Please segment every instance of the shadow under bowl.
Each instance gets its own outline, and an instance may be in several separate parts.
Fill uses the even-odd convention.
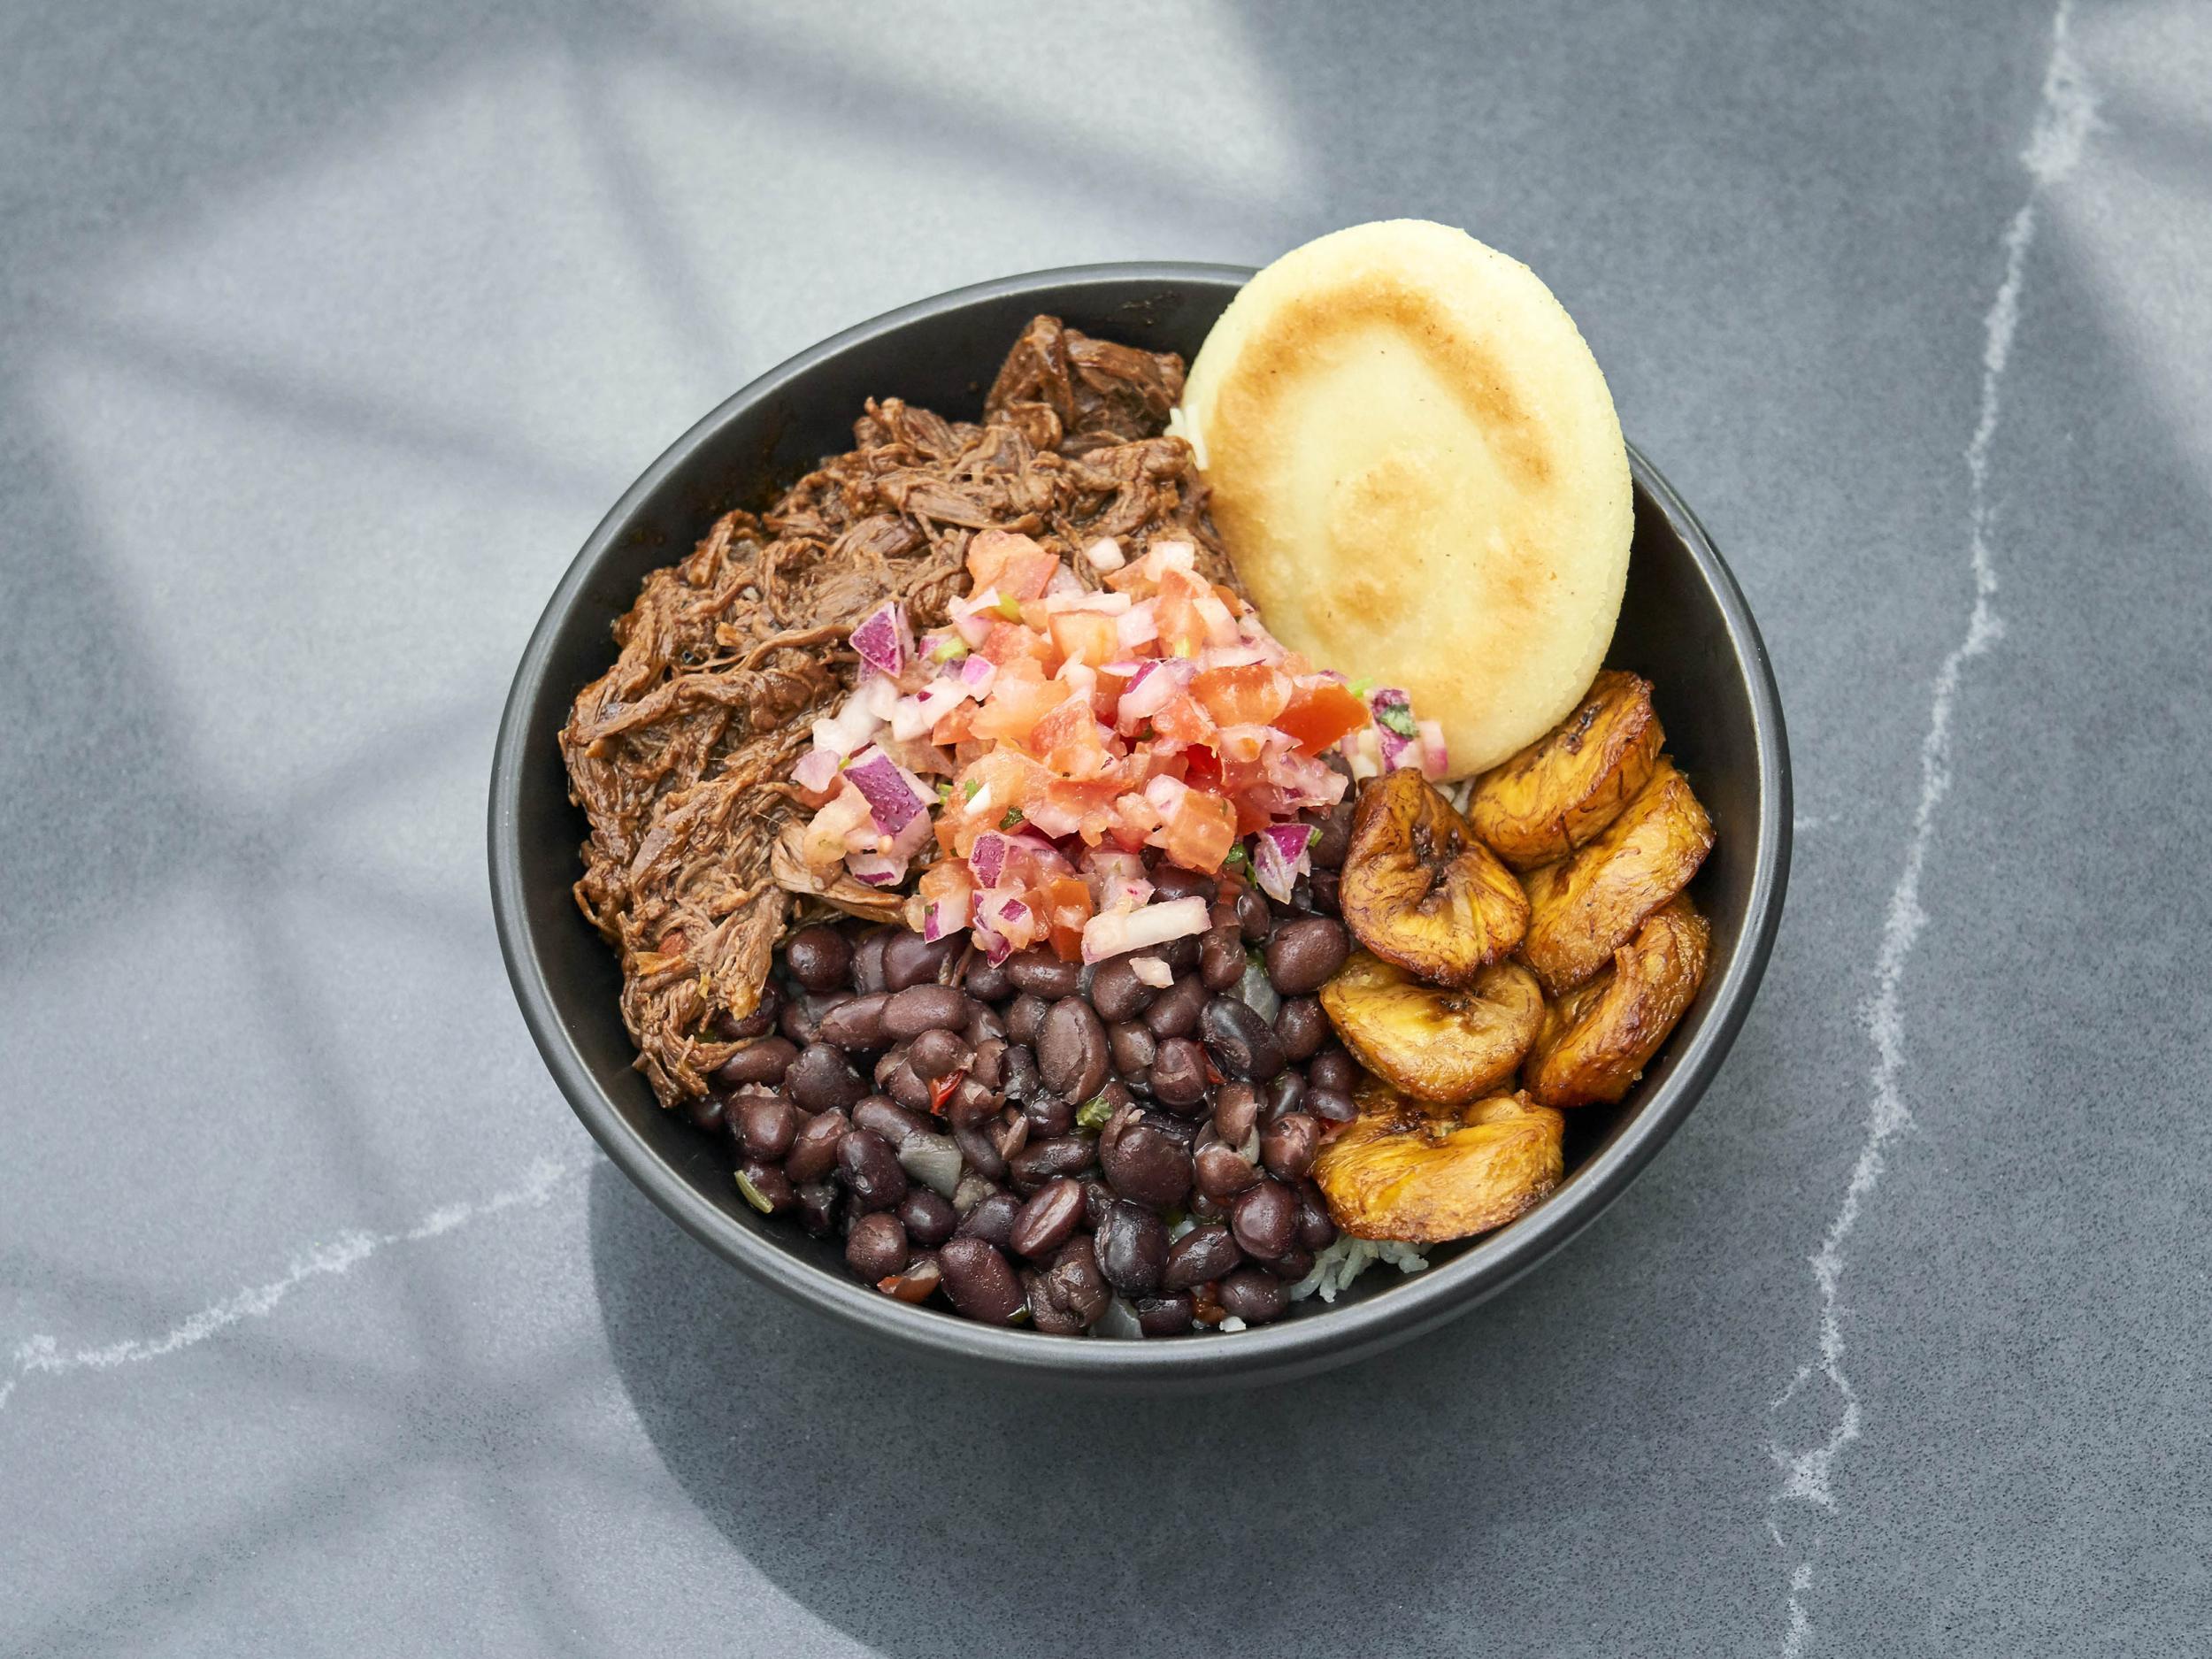
[[[500,726],[491,780],[488,833],[493,903],[503,954],[526,1024],[557,1085],[614,1164],[706,1248],[783,1294],[918,1356],[1041,1380],[1131,1391],[1178,1392],[1286,1379],[1354,1361],[1434,1327],[1505,1286],[1565,1244],[1624,1189],[1691,1111],[1724,1057],[1757,990],[1782,911],[1790,849],[1791,785],[1783,716],[1764,647],[1732,577],[1695,518],[1632,445],[1636,524],[1624,605],[1608,661],[1649,678],[1671,751],[1710,813],[1717,844],[1690,889],[1712,925],[1711,965],[1698,998],[1641,1081],[1620,1106],[1571,1112],[1565,1180],[1544,1202],[1490,1236],[1438,1248],[1420,1274],[1374,1268],[1332,1305],[1308,1300],[1279,1323],[1240,1333],[1147,1340],[1079,1340],[979,1325],[941,1310],[897,1302],[852,1281],[835,1247],[753,1212],[735,1191],[725,1144],[657,1105],[619,1015],[618,963],[572,899],[587,823],[571,800],[557,738],[576,694],[613,662],[611,629],[650,571],[683,557],[724,511],[763,505],[822,457],[850,447],[850,425],[868,397],[895,396],[952,418],[975,418],[1000,358],[1032,315],[1048,311],[1085,332],[1190,357],[1250,271],[1202,264],[1123,264],[1044,272],[964,288],[896,310],[805,351],[741,389],[678,440],[621,498],[570,565],[523,652]]]

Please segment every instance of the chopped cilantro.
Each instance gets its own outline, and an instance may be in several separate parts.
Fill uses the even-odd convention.
[[[1376,718],[1379,722],[1400,736],[1410,739],[1417,737],[1417,729],[1409,708],[1402,704],[1392,704],[1376,710]]]
[[[1023,812],[1017,807],[1010,807],[1001,820],[999,827],[1003,831],[1010,831],[1018,826],[1025,821]]]
[[[980,791],[982,785],[979,780],[971,778],[964,783],[964,799],[972,800]]]
[[[1075,1124],[1078,1130],[1088,1133],[1099,1133],[1112,1116],[1114,1109],[1102,1094],[1094,1097],[1081,1107],[1076,1114]]]
[[[1243,843],[1240,841],[1233,844],[1224,860],[1224,867],[1240,874],[1248,873],[1251,868],[1250,856]]]
[[[935,787],[941,803],[949,803],[952,787],[950,782],[940,780]]]
[[[1375,682],[1371,677],[1363,677],[1350,682],[1348,688],[1353,695],[1364,698],[1372,691]]]

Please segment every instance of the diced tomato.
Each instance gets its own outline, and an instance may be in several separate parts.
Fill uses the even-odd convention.
[[[1214,722],[1188,695],[1178,695],[1153,716],[1153,728],[1157,736],[1169,741],[1196,745],[1211,744],[1216,734]]]
[[[1299,753],[1312,756],[1366,723],[1370,716],[1365,703],[1340,680],[1319,676],[1294,682],[1288,703],[1271,722],[1291,737]]]
[[[1216,596],[1222,601],[1233,617],[1241,618],[1250,607],[1229,588],[1219,584],[1214,584],[1212,590]]]
[[[1002,530],[987,529],[971,539],[966,561],[972,579],[971,592],[979,594],[990,587],[1018,601],[1042,597],[1060,562],[1028,536]]]
[[[964,700],[941,717],[933,727],[930,735],[932,742],[949,749],[972,736],[974,721],[979,705]]]
[[[1210,630],[1195,603],[1199,595],[1211,595],[1205,582],[1187,572],[1171,569],[1164,572],[1155,613],[1158,634],[1158,651],[1164,657],[1189,657],[1206,648],[1210,641]]]
[[[1083,926],[1094,911],[1087,885],[1078,877],[1059,877],[1041,885],[1032,893],[1032,902],[1048,926],[1050,942],[1056,955],[1067,961],[1079,960]]]
[[[1096,669],[1118,658],[1119,644],[1113,618],[1094,611],[1064,611],[1051,614],[1048,620],[1051,641],[1064,660],[1080,661]]]
[[[917,888],[925,903],[933,903],[949,899],[957,901],[973,891],[972,879],[964,860],[945,859],[932,864],[921,873]]]
[[[1162,843],[1169,857],[1187,870],[1196,870],[1211,876],[1237,841],[1237,810],[1219,796],[1194,788],[1176,803],[1174,812],[1161,827]]]
[[[1002,676],[972,722],[972,730],[978,738],[1018,742],[1033,749],[1033,733],[1041,721],[1071,702],[1066,687],[1056,681]],[[1079,716],[1087,722],[1089,718],[1087,703],[1073,699]]]
[[[1258,664],[1203,670],[1194,677],[1190,693],[1217,723],[1225,726],[1239,725],[1266,726],[1272,724],[1290,701],[1293,687],[1288,678],[1267,664]]]
[[[1192,788],[1218,794],[1223,789],[1223,769],[1218,757],[1209,748],[1194,748],[1185,750],[1181,757],[1184,764],[1179,775]]]
[[[1020,660],[1034,661],[1041,669],[1050,661],[1051,645],[1044,636],[1025,626],[1002,619],[992,622],[981,645],[976,648],[979,654],[1002,668]]]

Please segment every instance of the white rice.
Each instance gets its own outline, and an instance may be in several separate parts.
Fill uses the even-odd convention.
[[[1293,1302],[1318,1294],[1325,1302],[1333,1302],[1340,1292],[1379,1260],[1396,1266],[1402,1273],[1409,1274],[1426,1269],[1425,1247],[1393,1240],[1369,1240],[1341,1235],[1317,1256],[1313,1270],[1289,1290]]]

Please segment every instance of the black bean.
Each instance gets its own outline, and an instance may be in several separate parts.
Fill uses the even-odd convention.
[[[852,977],[856,988],[863,994],[885,992],[887,988],[885,972],[885,956],[889,939],[905,930],[893,927],[879,927],[864,933],[855,949]]]
[[[943,1112],[949,1122],[956,1128],[980,1124],[997,1111],[1004,1102],[1000,1093],[986,1087],[972,1074],[959,1081],[943,1104]]]
[[[686,1102],[687,1114],[695,1127],[710,1133],[724,1127],[725,1102],[723,1097],[711,1094],[689,1098]]]
[[[909,1040],[933,1028],[956,1032],[967,1024],[970,1005],[967,998],[956,987],[935,983],[918,984],[889,995],[882,1008],[882,1029],[895,1039]]]
[[[828,996],[804,994],[785,1000],[778,1017],[778,1028],[783,1037],[802,1048],[820,1040],[820,1022],[831,1011],[850,998],[841,994],[833,994]]]
[[[1108,1214],[1117,1201],[1110,1186],[1100,1177],[1086,1176],[1082,1180],[1086,1201],[1084,1228],[1094,1233],[1102,1225]]]
[[[1274,1079],[1267,1087],[1265,1121],[1271,1122],[1299,1110],[1307,1087],[1304,1077],[1294,1068],[1289,1068]]]
[[[1310,860],[1315,868],[1334,870],[1342,864],[1349,845],[1355,803],[1348,797],[1325,814],[1310,813],[1303,816],[1318,826],[1318,831],[1310,842]]]
[[[1010,1178],[1019,1191],[1033,1192],[1055,1177],[1079,1175],[1099,1159],[1097,1148],[1088,1137],[1079,1134],[1033,1141],[1008,1161]]]
[[[1024,993],[1016,996],[1006,1007],[1004,1017],[1010,1039],[1016,1043],[1033,1047],[1050,1003],[1041,996]]]
[[[1301,995],[1319,990],[1342,966],[1350,950],[1349,935],[1340,921],[1327,917],[1303,917],[1276,927],[1265,947],[1265,968],[1271,982],[1281,995]]]
[[[1294,1180],[1309,1173],[1319,1149],[1321,1127],[1319,1120],[1303,1112],[1293,1112],[1278,1118],[1262,1133],[1262,1161],[1271,1173],[1286,1180]]]
[[[1197,1149],[1194,1158],[1194,1182],[1199,1191],[1217,1203],[1226,1203],[1257,1183],[1261,1178],[1258,1169],[1233,1146],[1216,1141]]]
[[[1039,1093],[1023,1104],[1021,1110],[1029,1125],[1033,1136],[1040,1138],[1064,1136],[1071,1133],[1075,1127],[1077,1110],[1073,1102],[1060,1095]]]
[[[1116,1070],[1125,1075],[1145,1071],[1153,1064],[1157,1050],[1157,1041],[1145,1025],[1132,1020],[1115,1024],[1108,1029],[1109,1049]]]
[[[908,1179],[889,1142],[872,1131],[856,1127],[841,1140],[838,1150],[838,1169],[858,1209],[864,1212],[892,1208],[903,1200],[909,1189]]]
[[[818,1238],[826,1236],[834,1230],[843,1206],[843,1195],[840,1190],[825,1180],[801,1185],[796,1190],[797,1204],[801,1222],[806,1232]]]
[[[1212,1120],[1219,1138],[1233,1147],[1241,1148],[1257,1125],[1262,1110],[1262,1097],[1257,1088],[1248,1082],[1234,1080],[1225,1083],[1217,1091]]]
[[[910,1252],[907,1263],[889,1285],[879,1284],[878,1288],[899,1300],[910,1302],[924,1302],[939,1288],[941,1283],[941,1273],[934,1250],[920,1249]]]
[[[1007,1159],[999,1151],[990,1132],[996,1125],[988,1118],[955,1125],[953,1137],[968,1164],[984,1177],[994,1181],[1004,1179],[1008,1173]]]
[[[1239,1197],[1230,1208],[1232,1231],[1238,1244],[1249,1255],[1263,1259],[1276,1256],[1291,1246],[1296,1238],[1299,1202],[1290,1188],[1275,1180],[1263,1180]]]
[[[1118,1116],[1101,1135],[1098,1157],[1106,1179],[1120,1197],[1156,1209],[1166,1209],[1179,1202],[1190,1190],[1193,1164],[1188,1152],[1159,1129]]]
[[[838,928],[818,925],[802,928],[793,934],[785,946],[786,967],[791,977],[809,991],[824,992],[841,987],[848,981],[853,966],[853,951],[850,942]]]
[[[912,1243],[926,1248],[935,1248],[952,1236],[959,1219],[950,1201],[926,1187],[912,1186],[896,1212]]]
[[[1243,1256],[1228,1228],[1216,1224],[1194,1227],[1170,1246],[1160,1283],[1168,1291],[1183,1291],[1219,1279],[1238,1266]]]
[[[972,1053],[964,1039],[956,1031],[934,1027],[916,1036],[910,1045],[907,1061],[918,1078],[930,1082],[966,1069]]]
[[[803,1184],[823,1180],[835,1165],[837,1147],[851,1126],[844,1112],[831,1110],[810,1118],[799,1127],[783,1164],[791,1179]]]
[[[1310,996],[1284,998],[1273,1023],[1279,1041],[1282,1043],[1286,1058],[1294,1064],[1306,1062],[1318,1052],[1330,1035],[1330,1024],[1317,1000]]]
[[[1024,1304],[1023,1288],[1001,1252],[979,1237],[957,1235],[941,1248],[938,1258],[945,1292],[964,1316],[986,1323],[1005,1325]]]
[[[1248,944],[1256,944],[1265,941],[1273,926],[1273,918],[1264,896],[1255,888],[1247,887],[1239,894],[1236,904],[1236,913],[1241,939]]]
[[[1217,996],[1206,1004],[1202,1019],[1205,1046],[1220,1071],[1233,1077],[1263,1082],[1280,1073],[1286,1063],[1282,1047],[1271,1026],[1247,1003],[1234,996]]]
[[[782,1161],[793,1148],[800,1124],[797,1112],[781,1096],[748,1096],[732,1102],[733,1135],[741,1156],[772,1164]]]
[[[896,1216],[886,1210],[861,1216],[848,1236],[845,1254],[848,1265],[860,1280],[870,1285],[902,1271],[908,1261],[910,1248],[905,1228]]]
[[[1199,973],[1202,985],[1216,994],[1228,991],[1241,980],[1248,964],[1240,933],[1233,924],[1212,928],[1202,936]]]
[[[1325,1088],[1348,1094],[1356,1082],[1357,1068],[1347,1052],[1340,1048],[1331,1046],[1316,1054],[1306,1067],[1310,1088]]]
[[[748,1160],[739,1165],[737,1175],[741,1194],[756,1208],[772,1215],[786,1213],[798,1206],[797,1189],[784,1171],[774,1164],[758,1160]]]
[[[1019,1109],[1007,1108],[1002,1111],[995,1126],[990,1130],[994,1142],[1002,1156],[1010,1163],[1027,1146],[1030,1137],[1030,1127],[1026,1118]]]
[[[910,1060],[902,1057],[902,1062],[887,1079],[885,1087],[898,1104],[917,1114],[931,1110],[934,1102],[934,1091],[931,1083],[919,1076],[914,1070]]]
[[[883,1012],[888,1000],[886,993],[879,992],[855,995],[826,1014],[818,1025],[821,1040],[853,1052],[871,1052],[887,1048],[889,1039],[884,1025]]]
[[[758,1039],[721,1063],[711,1074],[711,1081],[725,1091],[750,1084],[779,1085],[800,1050],[786,1038],[773,1036]]]
[[[1287,1286],[1273,1274],[1257,1267],[1246,1267],[1226,1275],[1217,1286],[1217,1299],[1225,1313],[1252,1325],[1271,1321],[1282,1316],[1288,1307]]]
[[[1314,910],[1322,916],[1333,918],[1340,914],[1340,875],[1337,871],[1315,870],[1310,879],[1310,893]]]
[[[1010,1244],[1017,1253],[1035,1259],[1053,1254],[1073,1234],[1084,1214],[1084,1198],[1081,1185],[1069,1177],[1059,1177],[1045,1182],[1025,1203],[1010,1233]]]
[[[1002,1248],[1009,1246],[1014,1220],[1020,1211],[1022,1202],[1012,1194],[1000,1190],[986,1197],[960,1219],[955,1231],[957,1235],[979,1238]]]
[[[1033,1270],[1025,1270],[1020,1277],[1033,1328],[1044,1334],[1062,1336],[1079,1335],[1083,1328],[1080,1317],[1063,1302],[1055,1300],[1048,1274]]]
[[[1155,1212],[1135,1203],[1115,1202],[1096,1230],[1096,1251],[1099,1266],[1108,1282],[1119,1291],[1132,1295],[1148,1294],[1158,1287],[1170,1245],[1164,1224]]]
[[[995,1089],[1001,1087],[1004,1079],[1004,1063],[1008,1046],[1002,1037],[992,1037],[973,1043],[968,1074],[987,1088]]]
[[[1156,989],[1137,977],[1130,956],[1115,956],[1099,965],[1094,976],[1090,992],[1091,1002],[1102,1019],[1113,1023],[1134,1020],[1152,1001]]]
[[[932,1124],[918,1112],[913,1111],[880,1094],[870,1094],[853,1105],[850,1115],[853,1125],[881,1137],[895,1152],[914,1134],[933,1132]]]
[[[782,1002],[781,994],[776,983],[771,980],[761,987],[754,1013],[740,1018],[726,1008],[718,1008],[710,1018],[710,1033],[718,1041],[736,1041],[764,1035],[775,1029]]]
[[[987,1041],[1004,1041],[1007,1034],[1004,1020],[998,1010],[980,1002],[972,1002],[969,1018],[963,1033],[972,1047],[979,1047]]]
[[[1336,1240],[1338,1230],[1318,1193],[1308,1183],[1300,1194],[1297,1242],[1300,1247],[1310,1251],[1320,1251]]]
[[[1163,858],[1157,862],[1150,875],[1157,897],[1169,900],[1195,895],[1211,899],[1218,889],[1217,877],[1182,868]]]
[[[1018,992],[1038,996],[1050,1002],[1076,995],[1079,987],[1082,972],[1080,963],[1064,961],[1048,949],[1034,948],[1010,955],[1003,964],[1009,980]]]
[[[993,964],[979,957],[971,965],[963,984],[969,995],[986,1002],[998,1002],[1005,1000],[1011,993],[1011,982],[1002,964]]]
[[[1326,1124],[1349,1124],[1356,1116],[1356,1105],[1352,1096],[1339,1090],[1317,1086],[1309,1087],[1301,1103],[1302,1110]]]
[[[785,1090],[795,1104],[811,1112],[849,1107],[868,1092],[839,1048],[826,1042],[815,1042],[800,1052],[784,1075]]]
[[[1094,1010],[1080,996],[1068,995],[1055,1002],[1042,1023],[1036,1040],[1036,1054],[1041,1078],[1047,1090],[1075,1101],[1087,1101],[1098,1092],[1108,1074],[1109,1057],[1106,1033]]]
[[[1039,1072],[1033,1048],[1026,1043],[1011,1043],[1005,1051],[1002,1064],[1002,1087],[1010,1101],[1019,1103],[1038,1094],[1046,1092]]]
[[[1061,1308],[1074,1316],[1082,1328],[1094,1324],[1105,1312],[1111,1301],[1111,1291],[1102,1272],[1091,1239],[1079,1235],[1064,1243],[1043,1277],[1048,1299],[1056,1308]]]
[[[1312,1271],[1315,1257],[1314,1250],[1294,1243],[1292,1248],[1266,1264],[1271,1271],[1288,1285],[1294,1285]]]
[[[1205,1054],[1200,1044],[1187,1037],[1174,1037],[1161,1042],[1150,1070],[1151,1094],[1164,1104],[1179,1110],[1195,1110],[1204,1101],[1208,1086]]]
[[[1202,952],[1200,935],[1192,934],[1181,936],[1156,949],[1152,954],[1158,956],[1176,977],[1194,973],[1198,966]]]
[[[1187,1214],[1194,1221],[1201,1224],[1220,1222],[1225,1225],[1226,1214],[1223,1207],[1202,1193],[1194,1190],[1187,1206]]]
[[[1164,1337],[1182,1334],[1190,1331],[1194,1323],[1194,1307],[1192,1298],[1188,1294],[1172,1294],[1140,1298],[1133,1304],[1140,1328],[1145,1337]]]
[[[1192,1149],[1201,1127],[1194,1118],[1172,1114],[1167,1110],[1147,1110],[1142,1112],[1142,1121],[1151,1127],[1168,1136],[1187,1151]],[[1111,1102],[1117,1111],[1122,1105],[1134,1104],[1134,1097],[1123,1089],[1121,1098]],[[1118,1086],[1109,1086],[1109,1090],[1101,1093],[1103,1099]]]
[[[1144,1013],[1142,1020],[1156,1039],[1188,1036],[1197,1029],[1200,1015],[1209,995],[1203,984],[1195,975],[1179,979],[1155,999]]]
[[[902,928],[895,930],[885,946],[883,958],[884,988],[895,993],[924,983],[942,980],[967,945],[965,933],[956,933],[933,942],[925,941],[919,934]]]

